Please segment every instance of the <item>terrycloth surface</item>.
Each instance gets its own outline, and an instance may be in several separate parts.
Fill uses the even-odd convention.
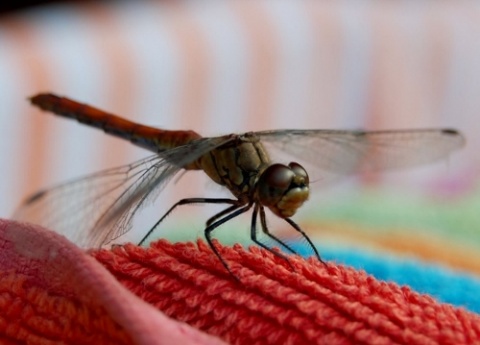
[[[468,344],[480,342],[480,316],[440,303],[425,295],[421,295],[406,287],[381,282],[363,272],[330,263],[327,268],[315,260],[290,259],[296,273],[282,260],[255,246],[247,253],[241,246],[221,247],[222,256],[228,260],[234,273],[242,283],[241,287],[225,272],[203,241],[198,241],[198,249],[193,243],[173,245],[161,239],[147,250],[130,245],[110,251],[103,250],[94,254],[121,282],[135,293],[172,317],[189,323],[210,333],[220,335],[230,343],[241,344],[394,344]]]
[[[223,344],[220,340],[202,333],[187,325],[170,319],[163,314],[128,291],[96,261],[62,237],[52,232],[39,227],[0,220],[0,344],[166,344]]]
[[[248,252],[239,247],[218,247],[241,283],[230,276],[203,242],[172,245],[165,241],[156,242],[148,249],[127,245],[93,253],[94,257],[111,272],[111,276],[89,256],[53,233],[36,227],[0,221],[0,263],[3,277],[0,282],[0,339],[5,342],[30,339],[32,343],[70,342],[74,339],[81,343],[160,343],[169,336],[168,343],[216,343],[187,326],[168,319],[149,305],[145,301],[171,317],[218,336],[231,343],[292,344],[318,343],[331,344],[469,344],[480,342],[480,316],[436,301],[430,297],[416,293],[409,288],[381,282],[361,271],[331,263],[326,267],[318,262],[294,258],[290,260],[296,271],[290,272],[290,266],[270,253],[256,248]],[[134,297],[127,289],[141,298]],[[127,288],[123,288],[114,277]]]
[[[406,285],[418,292],[430,295],[440,302],[447,303],[463,308],[476,313],[480,313],[480,277],[466,272],[459,271],[437,264],[428,263],[417,259],[397,257],[391,254],[370,252],[356,248],[329,248],[319,247],[324,259],[347,265],[357,269],[364,270],[378,279],[393,282],[400,285]]]

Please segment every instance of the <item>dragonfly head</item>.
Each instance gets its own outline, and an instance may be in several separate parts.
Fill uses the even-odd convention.
[[[261,174],[255,186],[255,199],[261,204],[267,207],[275,214],[282,218],[288,218],[294,215],[299,207],[309,198],[309,178],[305,169],[297,163],[291,162],[288,166],[281,164],[274,164],[265,169]]]

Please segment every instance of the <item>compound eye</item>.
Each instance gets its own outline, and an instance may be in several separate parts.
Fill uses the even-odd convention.
[[[272,188],[285,190],[289,187],[294,174],[292,172],[289,168],[283,165],[279,164],[275,164],[267,168],[262,177],[264,177],[264,181]]]
[[[293,178],[294,178],[295,174],[290,168],[284,165],[280,164],[275,164],[268,167],[262,174],[257,184],[260,199],[264,205],[270,205],[275,203],[289,188]]]
[[[289,165],[290,169],[294,172],[295,176],[302,177],[304,178],[304,181],[308,186],[309,182],[309,177],[305,169],[299,164],[295,162],[290,162]]]

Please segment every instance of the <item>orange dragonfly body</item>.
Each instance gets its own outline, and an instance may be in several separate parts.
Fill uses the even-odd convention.
[[[309,238],[291,218],[309,197],[311,178],[303,165],[308,164],[319,172],[318,181],[327,183],[331,177],[339,177],[363,171],[396,169],[429,163],[444,158],[453,151],[464,145],[465,140],[460,133],[452,129],[424,129],[380,131],[316,130],[277,130],[231,134],[217,137],[205,138],[193,131],[175,131],[159,129],[135,123],[87,105],[51,94],[40,94],[31,98],[31,102],[42,109],[58,115],[75,119],[82,123],[102,129],[107,133],[130,141],[156,154],[128,165],[103,171],[39,192],[28,198],[16,213],[16,218],[36,222],[60,232],[79,245],[86,248],[102,246],[109,243],[130,230],[133,217],[145,203],[156,196],[175,174],[182,170],[202,170],[215,182],[227,188],[235,198],[184,198],[172,206],[146,234],[141,243],[145,241],[155,228],[179,205],[199,203],[227,204],[227,208],[208,219],[204,232],[206,240],[227,270],[229,269],[212,242],[211,235],[214,229],[231,219],[253,208],[251,223],[251,239],[260,246],[270,250],[268,246],[257,239],[257,221],[259,216],[262,231],[282,247],[290,252],[296,253],[291,246],[269,232],[266,220],[265,207],[284,220],[303,236],[314,255],[320,260],[319,253]],[[285,164],[273,162],[269,154],[275,150],[283,152],[301,161],[302,165],[296,162]],[[286,259],[280,252],[272,251],[276,255]],[[48,215],[43,211],[51,207]]]

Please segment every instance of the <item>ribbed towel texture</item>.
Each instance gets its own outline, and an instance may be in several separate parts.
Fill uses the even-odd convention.
[[[86,254],[56,234],[42,228],[1,221],[0,226],[0,339],[3,343],[59,343],[171,343],[221,343],[218,339],[209,337],[207,333],[234,344],[480,344],[480,316],[438,301],[428,296],[419,294],[409,288],[379,281],[363,272],[329,262],[326,266],[314,260],[291,257],[290,264],[266,251],[255,247],[246,252],[241,246],[227,247],[216,244],[240,283],[226,271],[204,242],[172,244],[163,240],[153,243],[148,249],[129,244]],[[183,321],[204,332],[200,332],[178,321]]]

